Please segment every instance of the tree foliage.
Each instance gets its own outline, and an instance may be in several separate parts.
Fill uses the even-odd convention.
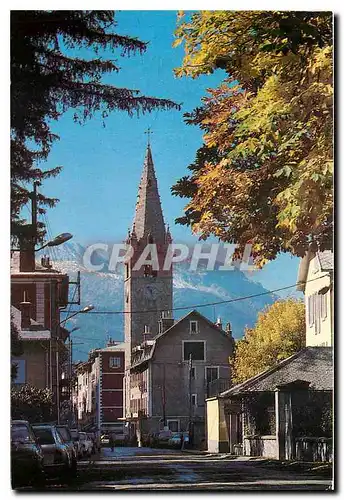
[[[177,76],[189,76],[195,78],[221,68],[227,74],[218,88],[209,89],[199,108],[186,115],[186,123],[199,126],[204,133],[204,144],[197,153],[195,163],[190,166],[191,174],[179,180],[172,190],[175,195],[190,198],[183,216],[176,221],[188,225],[204,239],[213,234],[222,240],[241,245],[237,253],[241,254],[246,243],[252,243],[253,256],[256,264],[261,266],[283,251],[302,257],[311,241],[315,241],[321,250],[332,247],[333,203],[333,151],[332,14],[327,12],[225,11],[202,11],[193,14],[190,21],[182,20],[176,31],[176,44],[184,43],[185,55],[182,66],[176,70]]]
[[[11,389],[11,415],[12,419],[22,419],[29,420],[31,423],[48,421],[52,419],[53,415],[53,409],[52,394],[50,390],[46,388],[42,389],[26,384],[18,388],[14,385]]]
[[[104,119],[113,110],[125,111],[130,115],[148,112],[154,109],[180,108],[170,100],[144,96],[136,89],[119,88],[103,82],[103,76],[119,72],[120,68],[116,60],[107,58],[112,53],[125,57],[144,52],[148,44],[133,37],[120,35],[115,32],[116,24],[114,11],[41,11],[25,11],[13,10],[11,14],[11,141],[12,219],[17,222],[21,206],[29,200],[26,184],[42,180],[58,174],[61,167],[43,171],[39,166],[39,162],[46,159],[53,143],[59,137],[52,132],[51,124],[70,108],[75,110],[74,118],[76,122],[82,123],[99,111]],[[40,195],[39,200],[42,212],[44,205],[53,206],[57,200]],[[87,50],[86,57],[80,57],[80,49]]]
[[[242,382],[273,366],[279,361],[288,357],[298,351],[305,346],[305,307],[303,301],[297,301],[293,299],[278,300],[259,314],[256,325],[253,329],[246,329],[244,338],[236,343],[235,352],[234,356],[231,362],[233,373],[233,380],[236,384]]]

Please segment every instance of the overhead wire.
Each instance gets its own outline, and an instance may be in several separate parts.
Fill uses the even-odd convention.
[[[186,305],[188,306],[173,307],[168,310],[174,311],[199,308],[224,304],[232,303],[268,295],[285,290],[293,288],[301,284],[304,284],[312,282],[322,278],[330,274],[324,274],[324,275],[308,280],[291,285],[260,293],[246,296],[236,297],[236,298],[219,301],[200,304]],[[166,308],[162,309],[158,309],[129,311],[90,311],[86,314],[138,314],[156,312],[162,312],[166,311]],[[72,313],[77,311],[71,311]]]

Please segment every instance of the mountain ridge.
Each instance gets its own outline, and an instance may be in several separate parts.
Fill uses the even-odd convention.
[[[208,272],[204,267],[194,271],[189,271],[186,262],[174,265],[173,290],[173,302],[175,310],[174,319],[178,319],[186,314],[190,310],[196,308],[205,316],[213,322],[220,316],[223,325],[230,321],[234,338],[239,339],[244,333],[245,327],[253,327],[256,321],[258,313],[280,297],[268,292],[260,283],[249,279],[239,268],[228,271],[220,271],[216,269]],[[48,252],[54,268],[69,275],[72,282],[79,270],[81,278],[81,308],[88,304],[94,305],[95,309],[87,314],[78,315],[67,321],[65,327],[69,330],[77,326],[81,329],[71,336],[74,344],[73,353],[73,359],[86,359],[89,349],[104,347],[110,337],[116,341],[123,341],[123,277],[122,272],[111,272],[106,269],[99,271],[93,271],[86,268],[83,263],[84,247],[76,242],[69,242]],[[62,319],[67,318],[71,311],[75,311],[80,307],[74,305],[65,310]],[[96,256],[97,263],[106,262],[106,256],[98,252]],[[230,300],[234,302],[211,305],[206,304]],[[74,290],[71,284],[70,289],[70,297],[72,297]],[[248,297],[252,295],[258,296],[242,300],[242,297]],[[46,249],[38,254],[47,254]],[[109,314],[96,314],[100,312],[109,312]]]

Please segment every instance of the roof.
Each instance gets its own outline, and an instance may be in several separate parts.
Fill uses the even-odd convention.
[[[50,330],[44,329],[44,327],[40,324],[31,318],[30,317],[31,328],[26,330],[22,330],[21,325],[21,311],[15,307],[16,306],[11,305],[11,314],[13,317],[13,321],[19,333],[19,338],[22,340],[47,340],[51,338]]]
[[[153,340],[155,344],[144,346],[142,350],[137,352],[141,354],[134,356],[134,362],[132,363],[132,367],[136,367],[142,363],[147,361],[152,358],[154,353],[156,342],[160,338],[166,335],[178,325],[188,317],[192,315],[196,315],[202,320],[209,324],[214,330],[223,335],[227,338],[229,338],[225,331],[216,326],[214,323],[204,316],[198,311],[194,309],[195,310],[190,311],[185,315],[178,320],[170,327],[164,331],[155,336]]]
[[[155,174],[152,156],[150,147],[148,144],[144,162],[144,166],[139,187],[133,226],[133,230],[138,240],[150,234],[155,242],[161,242],[165,240],[166,234],[164,221],[158,189],[157,180]]]
[[[48,330],[22,330],[19,335],[20,340],[49,340],[51,337],[51,332]]]
[[[11,251],[10,268],[11,274],[16,274],[32,276],[32,277],[37,276],[48,276],[59,275],[64,274],[56,269],[43,267],[38,261],[35,261],[35,271],[20,271],[20,251]]]
[[[334,255],[332,251],[330,250],[326,250],[322,252],[318,252],[317,256],[318,256],[319,261],[321,269],[321,270],[326,271],[332,271],[334,268]]]
[[[334,253],[330,250],[326,250],[322,252],[314,252],[309,250],[301,260],[299,267],[298,274],[297,283],[297,290],[301,291],[305,291],[305,284],[307,280],[309,267],[311,260],[315,257],[317,257],[321,271],[333,271],[334,267]]]
[[[220,398],[226,398],[247,393],[269,391],[273,391],[279,386],[301,381],[309,382],[309,388],[315,390],[329,391],[333,389],[333,351],[331,347],[317,347],[306,347],[286,359],[281,361],[275,366],[220,394]]]

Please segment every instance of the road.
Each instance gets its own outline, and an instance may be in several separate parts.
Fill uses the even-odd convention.
[[[308,470],[284,469],[263,460],[250,460],[243,457],[234,459],[228,455],[194,454],[179,451],[145,448],[127,448],[116,448],[113,453],[109,448],[103,448],[100,456],[93,460],[80,462],[78,468],[78,477],[71,489],[86,491],[118,491],[123,490],[136,491],[159,490],[157,491],[196,490],[201,491],[232,490],[332,490],[332,482],[329,474],[322,474],[312,472]]]

